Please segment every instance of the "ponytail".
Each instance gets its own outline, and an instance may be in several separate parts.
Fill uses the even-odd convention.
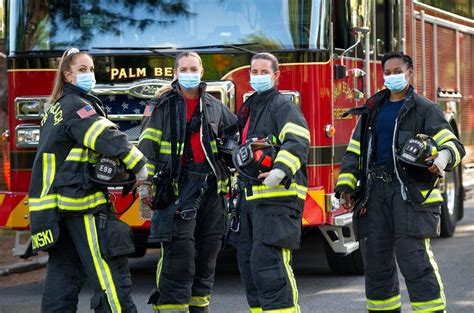
[[[53,89],[49,102],[53,104],[57,101],[62,94],[63,93],[65,81],[64,72],[70,70],[70,66],[75,60],[77,56],[82,55],[86,55],[90,57],[90,55],[84,52],[80,52],[77,48],[70,48],[64,52],[60,60],[57,72],[56,73],[54,82]]]

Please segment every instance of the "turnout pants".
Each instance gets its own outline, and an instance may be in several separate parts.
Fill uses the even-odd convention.
[[[401,302],[397,270],[396,259],[406,283],[413,311],[418,312],[443,312],[446,306],[446,302],[441,278],[435,258],[431,249],[430,238],[439,235],[439,206],[416,207],[402,199],[400,183],[395,179],[389,182],[374,178],[371,183],[369,200],[366,207],[368,212],[359,221],[359,232],[366,232],[359,237],[366,237],[365,243],[361,245],[365,251],[365,271],[367,306],[368,311],[401,312]]]
[[[291,208],[282,206],[278,207],[260,204],[256,205],[244,201],[240,204],[241,224],[237,256],[241,278],[246,288],[247,299],[251,313],[268,312],[274,312],[297,313],[301,311],[298,303],[298,291],[291,264],[292,250],[299,248],[301,232],[301,215],[298,211]]]
[[[46,278],[42,298],[41,311],[47,313],[57,312],[58,313],[77,312],[78,295],[87,277],[95,291],[91,301],[91,308],[96,312],[137,312],[131,296],[131,277],[126,256],[118,256],[105,259],[101,251],[108,248],[99,244],[102,234],[98,227],[98,215],[88,214],[83,216],[71,217],[65,217],[60,222],[60,236],[57,243],[48,250],[49,256]],[[116,236],[120,238],[120,233]]]
[[[216,179],[208,165],[200,163],[192,165],[186,168],[187,174],[181,189],[178,203],[166,209],[154,212],[152,227],[157,227],[157,234],[155,238],[167,238],[162,234],[168,230],[171,235],[171,240],[161,240],[161,255],[157,266],[156,277],[156,288],[152,293],[149,303],[153,305],[155,312],[170,312],[174,313],[189,312],[209,312],[209,305],[211,292],[214,280],[216,261],[222,243],[224,232],[224,206],[223,197],[217,193],[217,186]],[[204,186],[205,190],[201,197],[201,202],[197,210],[195,204]],[[170,215],[164,211],[171,211]]]

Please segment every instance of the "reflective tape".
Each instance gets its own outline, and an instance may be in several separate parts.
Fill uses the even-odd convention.
[[[205,307],[209,306],[210,302],[210,295],[206,296],[192,296],[190,301],[189,306],[201,307]]]
[[[146,139],[153,141],[159,144],[160,144],[162,136],[162,131],[160,130],[149,127],[148,127],[141,133],[139,139],[139,143]]]
[[[428,197],[423,203],[424,204],[426,204],[438,202],[443,202],[444,200],[442,195],[439,189],[438,188],[434,188]],[[428,194],[429,190],[422,190],[421,192],[423,197],[424,197]]]
[[[249,312],[252,313],[263,313],[263,311],[261,307],[250,307],[250,308]]]
[[[367,303],[367,309],[371,311],[387,311],[396,309],[401,307],[401,297],[399,294],[395,296],[388,299],[382,300],[376,300],[366,299]]]
[[[227,178],[223,180],[219,180],[217,183],[217,191],[218,193],[227,194],[229,191],[229,185],[228,187],[229,179]]]
[[[291,171],[294,176],[301,166],[301,164],[300,159],[288,151],[286,150],[280,150],[277,155],[275,162],[276,163],[280,162],[287,166]]]
[[[102,191],[97,192],[81,198],[73,198],[60,195],[57,195],[57,200],[59,210],[72,211],[80,211],[85,210],[92,209],[102,204],[108,203]]]
[[[156,171],[156,169],[155,165],[150,163],[146,163],[145,165],[147,170],[148,175],[150,176],[154,176],[154,175]]]
[[[305,201],[306,197],[307,187],[305,186],[299,185],[293,182],[287,190],[284,185],[280,185],[273,187],[261,185],[252,186],[252,194],[253,195],[249,196],[246,191],[246,200],[253,200],[263,198],[286,197],[290,197],[295,196]]]
[[[355,153],[356,155],[360,155],[360,142],[354,139],[351,139],[347,148],[347,151]]]
[[[213,140],[210,142],[211,148],[212,153],[217,154],[218,152],[217,145],[215,140]]]
[[[43,177],[42,185],[42,189],[40,197],[43,197],[47,195],[53,183],[56,171],[56,162],[55,155],[52,153],[43,153],[42,164],[42,173]]]
[[[127,168],[127,169],[131,169],[135,168],[135,167],[139,161],[143,159],[143,153],[138,149],[134,146],[133,145],[131,150],[126,156],[123,160]]]
[[[84,214],[84,219],[86,234],[87,239],[89,247],[98,279],[101,287],[103,291],[105,291],[110,308],[113,313],[118,313],[122,312],[122,310],[112,275],[109,267],[106,261],[102,258],[99,244],[98,239],[95,218],[92,214]]]
[[[52,209],[57,207],[57,196],[56,194],[52,194],[43,197],[37,198],[29,198],[28,202],[29,204],[29,210],[30,212],[46,210],[47,209]]]
[[[160,154],[171,154],[171,143],[166,141],[162,141],[160,147],[160,151],[159,149]]]
[[[100,118],[100,119],[94,122],[89,128],[86,132],[86,133],[83,140],[83,145],[94,150],[95,150],[95,147],[96,141],[99,135],[102,134],[107,127],[115,127],[115,124],[114,124],[110,121],[104,118]]]
[[[356,189],[357,179],[353,174],[349,173],[341,173],[338,178],[338,180],[336,186],[347,185],[353,189],[354,190]]]
[[[164,304],[160,305],[152,305],[152,308],[156,311],[154,312],[165,313],[178,313],[189,312],[189,305],[185,304]]]
[[[309,143],[310,141],[310,134],[309,130],[301,126],[291,122],[289,122],[284,125],[279,135],[279,139],[281,143],[283,143],[287,134],[293,134],[307,140]]]
[[[283,261],[289,282],[291,287],[293,299],[293,305],[295,305],[291,308],[282,309],[274,310],[265,310],[262,312],[268,312],[295,313],[300,313],[301,311],[300,307],[298,303],[298,292],[296,282],[291,265],[291,251],[288,249],[282,248]]]
[[[457,138],[450,130],[446,129],[443,129],[433,136],[433,138],[439,146],[441,146],[446,142],[450,140],[457,139]]]

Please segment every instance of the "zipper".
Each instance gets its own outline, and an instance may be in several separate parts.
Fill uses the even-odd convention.
[[[200,105],[201,116],[200,135],[200,141],[202,148],[204,152],[205,157],[213,171],[215,176],[218,177],[217,172],[209,157],[209,156],[202,140],[203,138],[203,119],[204,115],[202,101],[202,97],[200,97],[199,105]]]

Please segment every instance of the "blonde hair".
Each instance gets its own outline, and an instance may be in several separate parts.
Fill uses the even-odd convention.
[[[65,81],[64,72],[69,70],[70,72],[71,66],[74,62],[77,57],[81,55],[86,55],[93,59],[89,54],[84,52],[80,52],[77,48],[70,48],[64,52],[59,63],[58,69],[56,73],[51,96],[49,100],[51,104],[54,104],[57,100],[63,93]]]
[[[177,55],[175,59],[174,70],[178,70],[177,69],[179,65],[179,60],[185,57],[193,57],[197,59],[202,67],[202,60],[198,53],[197,53],[193,51],[182,51]],[[166,84],[160,88],[156,91],[154,97],[157,98],[161,97],[164,94],[172,89],[171,84],[170,85]],[[173,81],[174,82],[175,78]]]

